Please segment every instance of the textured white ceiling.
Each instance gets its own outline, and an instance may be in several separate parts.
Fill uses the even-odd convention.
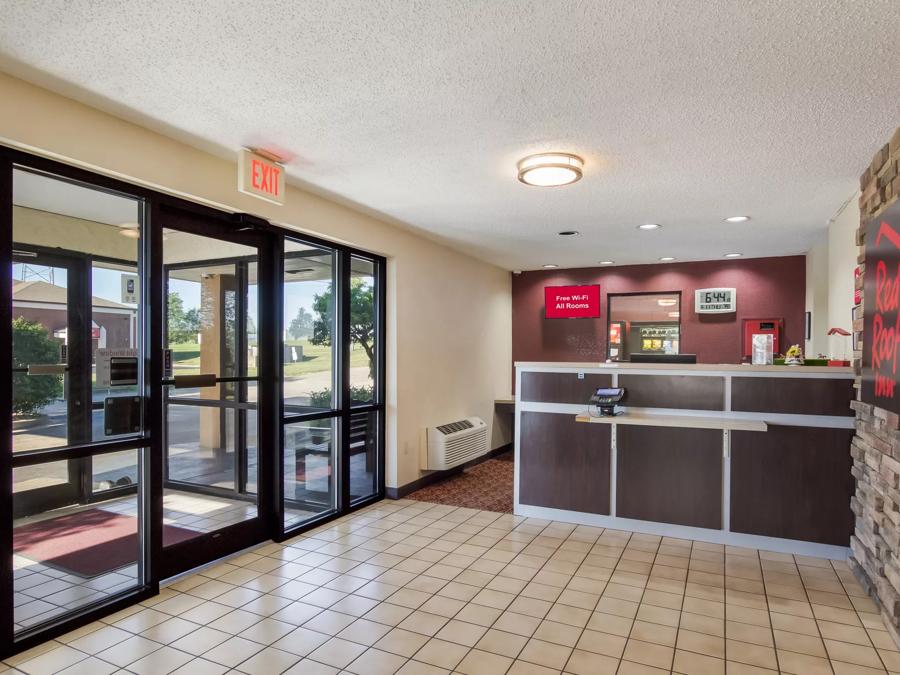
[[[470,1],[353,0],[256,2],[165,0],[150,3],[91,0],[0,0],[0,68],[225,155],[245,144],[269,144],[297,155],[288,170],[294,179],[392,217],[503,267],[526,270],[548,262],[581,267],[606,258],[622,263],[651,262],[664,255],[705,260],[736,250],[748,256],[803,253],[855,188],[859,173],[900,122],[900,0],[717,0]],[[515,162],[526,154],[549,150],[574,151],[586,159],[584,180],[572,186],[553,189],[528,188],[515,180]],[[748,225],[727,225],[721,219],[734,213],[754,216]],[[662,222],[664,229],[644,234],[634,227],[642,222]],[[561,239],[556,231],[580,229],[579,238]]]

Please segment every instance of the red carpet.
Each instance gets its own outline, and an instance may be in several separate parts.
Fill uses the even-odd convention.
[[[423,488],[408,495],[407,498],[420,501],[506,513],[513,513],[514,453],[510,451],[488,460],[440,482]]]
[[[25,525],[14,529],[14,552],[38,563],[44,564],[85,577],[94,577],[136,562],[138,553],[137,518],[98,509],[90,509]],[[165,524],[163,529],[165,545],[175,544],[201,535],[202,533]]]

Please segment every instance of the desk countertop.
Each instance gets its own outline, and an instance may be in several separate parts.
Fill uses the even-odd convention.
[[[742,373],[777,373],[782,375],[789,374],[796,377],[812,374],[829,374],[837,378],[852,378],[854,374],[853,367],[804,366],[760,366],[740,364],[711,364],[707,363],[691,364],[644,364],[620,362],[540,362],[518,361],[514,363],[517,368],[541,368],[565,370],[593,369],[624,371],[630,370],[653,371],[699,371],[738,375]]]
[[[586,414],[577,415],[575,421],[589,423],[673,427],[714,429],[723,430],[755,431],[766,432],[768,428],[766,423],[760,420],[755,420],[708,416],[670,414],[662,415],[656,415],[637,412],[626,412],[613,417],[594,416]]]

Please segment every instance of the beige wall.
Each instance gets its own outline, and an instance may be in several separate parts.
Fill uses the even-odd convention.
[[[252,213],[292,228],[347,243],[388,256],[387,387],[387,486],[401,486],[419,477],[419,429],[473,414],[493,423],[493,399],[509,395],[509,366],[511,359],[511,318],[510,273],[455,251],[415,233],[293,186],[288,188],[285,206],[276,206],[237,192],[236,163],[204,152],[131,123],[0,73],[0,142],[226,209]],[[498,429],[492,433],[494,447],[509,441],[508,434]]]
[[[857,265],[856,254],[855,233],[859,220],[859,212],[857,204],[860,193],[856,193],[846,202],[829,223],[827,230],[822,234],[807,254],[807,271],[806,304],[807,310],[812,312],[812,339],[806,342],[806,355],[813,356],[821,352],[832,358],[849,360],[853,358],[850,337],[826,335],[832,327],[839,327],[852,332],[851,310],[853,306],[854,284],[854,271]]]

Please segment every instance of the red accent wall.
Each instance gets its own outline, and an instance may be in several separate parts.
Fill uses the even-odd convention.
[[[512,353],[514,361],[605,361],[609,294],[641,292],[681,292],[681,353],[697,353],[698,363],[737,363],[741,362],[742,318],[784,318],[783,345],[803,344],[805,333],[805,255],[770,258],[554,270],[524,272],[512,277]],[[599,283],[601,295],[601,315],[599,319],[544,319],[544,287],[550,285],[578,285]],[[733,314],[699,315],[694,312],[694,290],[709,287],[733,287],[737,289],[737,312]]]

